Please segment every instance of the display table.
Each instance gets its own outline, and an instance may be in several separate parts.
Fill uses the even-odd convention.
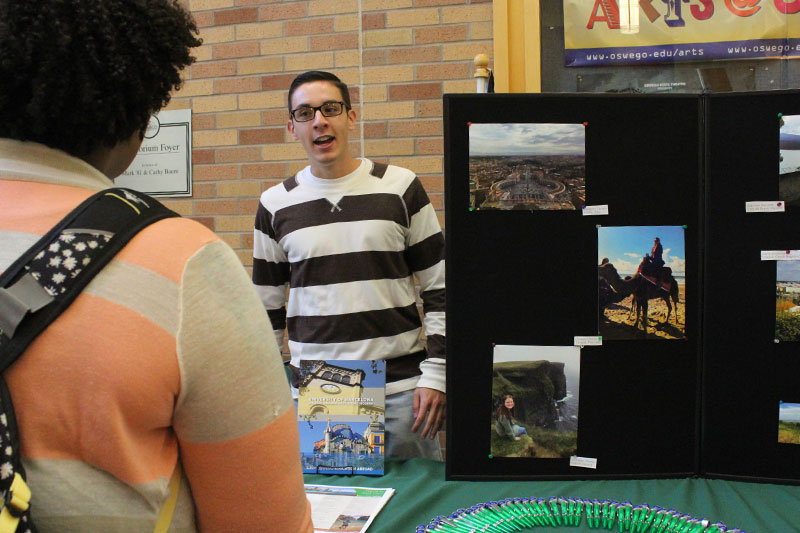
[[[445,481],[445,464],[423,459],[400,460],[387,459],[385,476],[334,476],[305,474],[305,483],[347,486],[392,487],[397,491],[369,528],[370,533],[390,533],[413,532],[416,525],[428,523],[431,518],[482,502],[510,497],[549,497],[556,496],[603,500],[629,501],[634,504],[646,503],[660,506],[714,521],[720,520],[730,527],[740,528],[750,533],[783,533],[800,532],[800,486],[752,483],[705,479],[668,479],[648,480],[507,482],[497,481]],[[572,530],[590,531],[584,519],[581,528]]]

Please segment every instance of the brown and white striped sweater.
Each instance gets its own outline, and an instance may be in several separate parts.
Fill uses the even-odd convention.
[[[321,179],[312,175],[309,167],[262,194],[255,222],[253,281],[270,316],[280,346],[286,325],[293,366],[303,359],[387,359],[387,394],[391,394],[419,386],[445,391],[445,278],[444,239],[434,210],[419,180],[409,169],[363,160],[356,171],[338,179]],[[419,280],[428,350],[420,338],[423,324],[418,312],[414,276]],[[287,307],[286,285],[290,287]]]

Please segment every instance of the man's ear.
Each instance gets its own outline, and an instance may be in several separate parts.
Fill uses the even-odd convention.
[[[348,128],[351,132],[355,129],[356,117],[356,112],[352,109],[353,108],[349,109],[347,113],[348,119]]]
[[[294,123],[291,117],[287,123],[287,129],[290,135],[294,140],[298,140],[298,138],[296,134],[295,135]]]

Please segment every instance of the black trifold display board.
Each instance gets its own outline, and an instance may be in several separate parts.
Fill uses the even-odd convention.
[[[800,445],[778,444],[778,401],[800,401],[800,345],[775,342],[775,261],[761,261],[760,250],[800,249],[800,210],[777,213],[745,213],[745,202],[778,200],[778,115],[800,114],[800,91],[717,95],[496,94],[444,95],[447,271],[447,480],[688,477],[697,475],[775,482],[800,481]],[[577,456],[596,460],[596,468],[571,466],[568,458],[553,459],[491,456],[493,346],[498,345],[572,346],[576,336],[598,336],[598,226],[684,226],[685,244],[685,338],[606,340],[600,345],[581,348]],[[584,216],[581,210],[494,210],[470,208],[470,126],[476,124],[585,124],[585,205],[608,206],[608,215]]]

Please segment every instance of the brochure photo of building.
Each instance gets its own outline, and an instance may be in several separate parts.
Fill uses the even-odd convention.
[[[686,302],[685,283],[686,279],[684,227],[680,226],[620,226],[616,227],[598,227],[598,333],[605,340],[634,339],[684,339],[686,334],[685,314]]]
[[[800,261],[776,261],[776,315],[775,340],[782,342],[795,342],[800,341]]]
[[[469,128],[469,165],[470,209],[526,210],[576,210],[585,204],[586,193],[585,174],[585,126],[581,124],[548,124],[526,123],[500,124],[472,123]]]
[[[577,448],[580,371],[580,348],[572,346],[537,346],[495,345],[494,350],[491,400],[492,404],[490,454],[494,457],[518,457],[544,459],[564,459],[576,454]]]
[[[384,471],[385,435],[385,362],[364,360],[301,361],[297,405],[302,464],[304,473],[324,473],[382,475]]]
[[[779,127],[779,192],[778,199],[784,201],[787,207],[795,207],[800,206],[800,115],[785,115],[780,117],[778,121]]]
[[[779,417],[778,442],[785,444],[800,444],[800,403],[779,402]]]

